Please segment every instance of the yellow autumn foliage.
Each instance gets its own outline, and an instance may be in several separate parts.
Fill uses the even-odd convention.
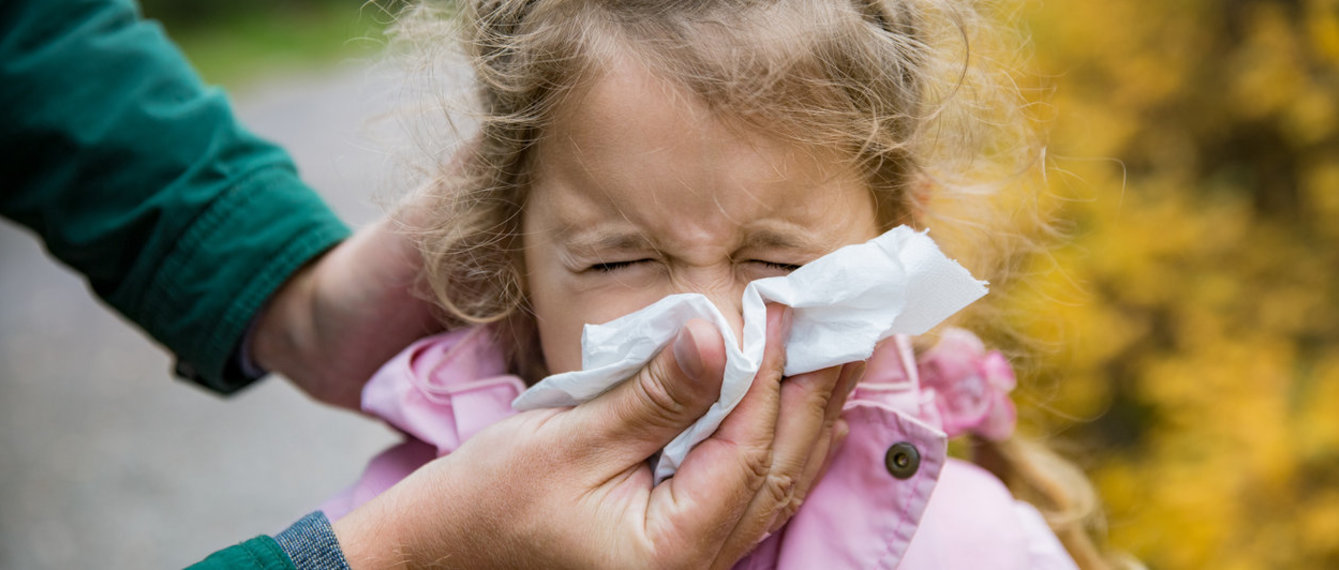
[[[1110,547],[1134,555],[1152,568],[1339,568],[1339,0],[1236,0],[1232,2],[1112,0],[1101,2],[1028,2],[1023,9],[1044,105],[1050,106],[1046,208],[1071,238],[1052,257],[1035,261],[1029,290],[1014,299],[1014,325],[1052,351],[1042,356],[1019,395],[1027,429],[1050,436],[1075,452],[1105,500]]]

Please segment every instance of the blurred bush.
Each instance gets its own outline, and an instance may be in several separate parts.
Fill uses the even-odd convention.
[[[143,13],[148,17],[162,21],[170,28],[191,28],[218,25],[220,21],[234,20],[256,14],[293,14],[325,12],[333,9],[354,10],[366,3],[359,0],[139,0]],[[385,4],[387,0],[380,0],[375,4]]]
[[[403,6],[405,0],[188,0],[140,0],[145,17],[159,20],[208,82],[235,88],[267,76],[290,75],[294,70],[309,72],[339,62],[374,58],[384,45],[383,31]]]
[[[1046,200],[1076,240],[1036,268],[1035,287],[1017,309],[1019,326],[1057,350],[1041,367],[1028,398],[1034,430],[1059,435],[1077,449],[1107,504],[1112,545],[1142,558],[1151,568],[1339,568],[1339,0],[1111,0],[1104,2],[1029,3],[1024,14],[1049,94],[1038,98],[1053,116]]]

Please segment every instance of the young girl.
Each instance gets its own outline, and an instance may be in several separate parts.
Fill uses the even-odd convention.
[[[1016,121],[1017,113],[999,114],[1000,91],[968,56],[981,20],[965,0],[879,0],[473,0],[456,16],[478,83],[479,130],[431,180],[430,229],[420,235],[429,285],[455,331],[418,342],[381,369],[364,393],[364,408],[410,434],[410,440],[375,459],[361,483],[324,507],[333,519],[380,492],[421,464],[451,451],[485,426],[513,414],[511,399],[548,374],[580,369],[582,325],[609,321],[676,293],[703,293],[739,330],[740,298],[748,282],[789,272],[844,245],[863,242],[899,225],[931,228],[936,236],[967,227],[989,227],[989,219],[933,212],[934,194],[958,189],[979,196],[991,177],[1017,171],[1017,155],[981,134]],[[1075,472],[1036,447],[1014,441],[1009,364],[969,333],[950,328],[931,349],[900,335],[880,344],[842,412],[849,435],[799,511],[737,566],[747,568],[1058,568],[1103,566],[1079,524],[1090,495]],[[439,44],[453,25],[422,8],[400,23],[401,37],[422,45]],[[982,273],[1012,241],[994,236],[990,246],[952,251]],[[944,438],[969,437],[976,464],[946,457]],[[1048,514],[1015,500],[1004,483]]]

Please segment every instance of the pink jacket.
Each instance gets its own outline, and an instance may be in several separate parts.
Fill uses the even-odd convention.
[[[974,336],[962,331],[948,331],[940,345],[923,355],[918,368],[906,338],[883,343],[869,362],[864,380],[850,396],[842,414],[851,431],[828,471],[790,522],[735,566],[740,569],[896,568],[909,569],[1073,569],[1074,564],[1034,507],[1015,500],[1001,482],[979,466],[946,457],[947,438],[969,431],[998,439],[1011,433],[1015,416],[1006,392],[1014,386],[1012,372],[999,353],[986,353]],[[333,521],[375,496],[430,460],[453,451],[473,434],[514,413],[509,404],[526,386],[519,378],[506,374],[502,354],[486,328],[453,331],[418,341],[382,367],[364,388],[362,407],[410,436],[373,459],[359,482],[321,507]]]

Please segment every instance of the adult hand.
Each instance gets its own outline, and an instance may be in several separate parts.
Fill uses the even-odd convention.
[[[858,379],[860,366],[838,367],[782,380],[783,340],[789,328],[789,310],[774,305],[768,309],[767,340],[763,365],[742,402],[712,436],[694,448],[674,477],[655,486],[647,458],[701,416],[718,397],[726,357],[721,334],[707,321],[693,321],[684,327],[671,350],[664,350],[635,377],[594,400],[572,408],[539,410],[518,414],[477,434],[453,453],[430,463],[333,525],[346,557],[354,569],[429,566],[472,568],[728,568],[791,515],[845,433],[837,418],[848,392]]]
[[[441,329],[435,318],[431,303],[413,294],[413,287],[423,263],[411,240],[395,228],[396,221],[384,219],[360,231],[296,273],[275,293],[259,317],[250,350],[261,367],[282,374],[317,400],[355,410],[359,408],[361,389],[377,368],[414,340]]]

